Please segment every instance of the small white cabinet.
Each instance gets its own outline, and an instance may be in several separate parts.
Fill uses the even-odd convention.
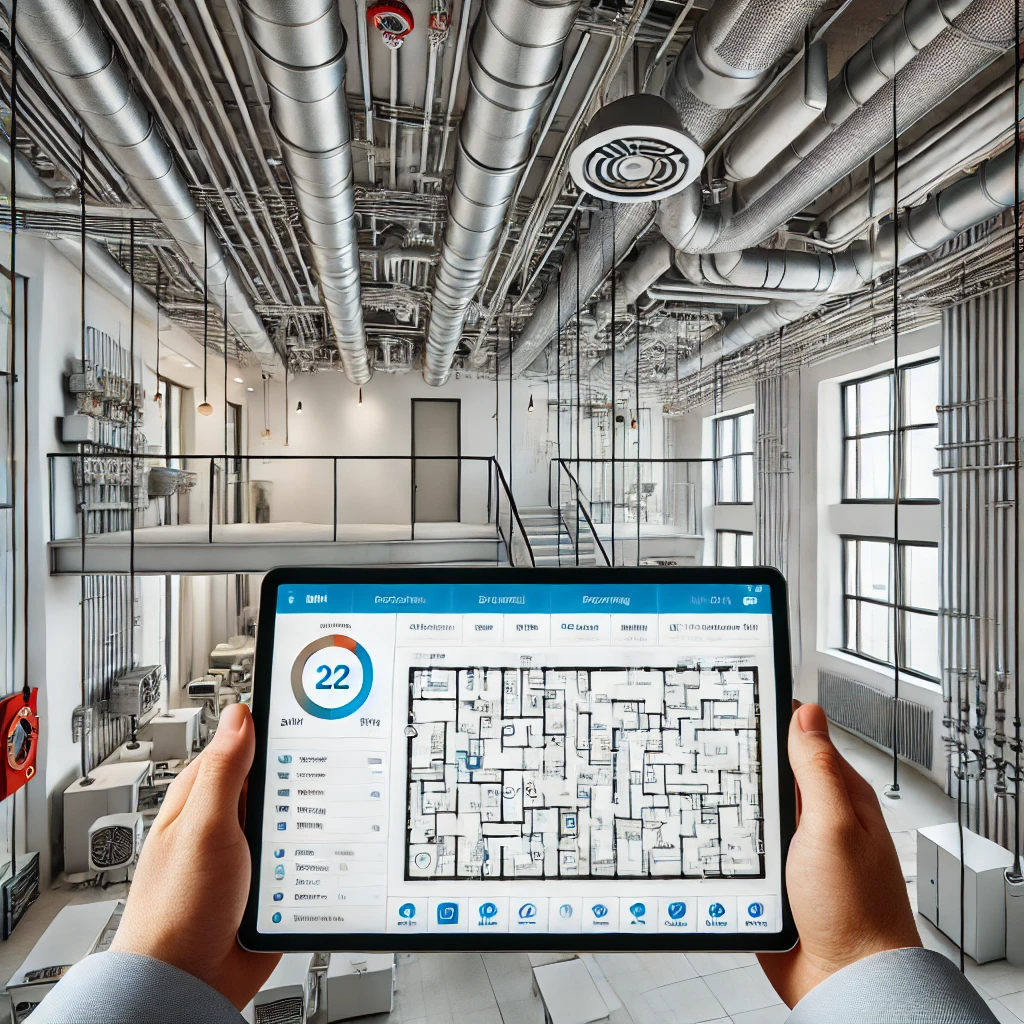
[[[963,876],[964,950],[980,964],[1005,957],[1005,919],[1004,872],[1013,864],[1013,855],[998,845],[964,828],[963,833],[964,868]],[[919,912],[959,946],[961,926],[961,899],[960,838],[956,822],[919,829],[917,833],[917,891]]]

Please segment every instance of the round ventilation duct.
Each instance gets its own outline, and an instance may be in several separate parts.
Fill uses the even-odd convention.
[[[698,144],[683,131],[676,110],[665,100],[650,93],[625,97],[605,106],[595,115],[570,159],[570,172],[579,188],[597,197],[619,203],[641,203],[658,201],[679,193],[697,178],[704,164],[705,154]]]

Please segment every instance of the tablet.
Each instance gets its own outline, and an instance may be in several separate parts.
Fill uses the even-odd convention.
[[[253,864],[251,888],[239,938],[251,950],[784,950],[797,941],[784,886],[785,855],[795,827],[794,784],[784,752],[792,695],[785,583],[773,569],[277,569],[264,577],[252,697],[258,748],[248,784],[245,827]]]

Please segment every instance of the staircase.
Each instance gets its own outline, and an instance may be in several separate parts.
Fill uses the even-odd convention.
[[[575,539],[560,520],[557,510],[547,506],[519,509],[520,517],[528,537],[538,567],[576,567]],[[581,523],[579,561],[579,566],[594,566],[598,564],[593,537],[588,527]],[[573,520],[571,533],[575,534],[575,524]]]

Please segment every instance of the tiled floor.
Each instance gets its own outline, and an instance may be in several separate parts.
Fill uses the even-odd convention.
[[[751,954],[585,954],[581,956],[610,1010],[610,1024],[782,1024],[788,1015]],[[464,953],[401,955],[398,960],[396,1004],[393,1013],[363,1019],[370,1024],[543,1024],[543,1009],[533,990],[532,967],[566,958],[549,954],[492,954]],[[912,902],[916,903],[915,829],[955,819],[955,803],[927,781],[907,768],[901,772],[903,800],[884,803],[884,810],[899,851]],[[8,942],[0,946],[0,979],[9,978],[59,908],[68,902],[121,896],[119,887],[106,891],[46,892]],[[1000,961],[979,966],[968,959],[967,972],[1002,1024],[1024,1024],[1024,970]],[[890,758],[853,737],[838,732],[835,740],[849,761],[880,791],[891,778]],[[919,924],[924,943],[957,961],[957,948],[920,917]],[[7,1021],[6,1000],[0,1000],[0,1024]]]

